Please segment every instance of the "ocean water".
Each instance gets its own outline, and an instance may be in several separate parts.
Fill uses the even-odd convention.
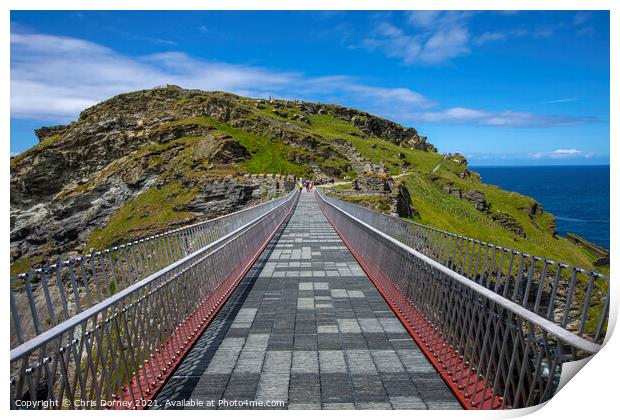
[[[556,216],[558,234],[563,235],[569,231],[609,250],[610,238],[610,166],[577,166],[493,167],[470,167],[480,174],[484,183],[497,185],[506,190],[514,191],[532,197],[542,204],[544,210],[549,212]]]

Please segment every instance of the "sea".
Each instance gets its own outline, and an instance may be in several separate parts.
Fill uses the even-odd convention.
[[[542,205],[544,210],[551,213],[556,217],[558,234],[564,235],[568,232],[576,234],[597,245],[609,249],[610,243],[610,167],[606,165],[592,166],[472,166],[471,169],[480,174],[484,183],[496,185],[503,189],[517,192],[532,197]]]

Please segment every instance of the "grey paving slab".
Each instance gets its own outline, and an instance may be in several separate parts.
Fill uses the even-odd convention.
[[[304,193],[290,219],[274,238],[265,251],[158,396],[158,400],[195,398],[205,400],[281,401],[289,409],[459,409],[459,404],[419,349],[318,208],[313,195]]]

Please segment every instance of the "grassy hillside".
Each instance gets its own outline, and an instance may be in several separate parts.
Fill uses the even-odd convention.
[[[407,171],[403,178],[412,198],[412,205],[419,211],[419,216],[412,220],[437,228],[532,254],[609,274],[609,266],[594,266],[597,257],[584,247],[576,245],[567,239],[553,234],[555,227],[555,217],[547,212],[530,214],[530,209],[536,202],[532,198],[513,192],[506,191],[496,186],[483,183],[474,172],[471,177],[463,179],[458,176],[466,167],[449,161],[443,161],[439,169],[433,174],[429,168],[443,159],[440,155],[428,153],[423,160],[416,161],[416,156],[407,157],[416,169]],[[468,200],[450,194],[443,189],[447,183],[452,183],[452,188],[459,188],[464,192],[475,190],[483,192],[490,208],[488,213],[477,210]],[[523,228],[523,234],[516,234],[491,218],[497,213],[507,214]],[[367,197],[342,197],[357,204],[368,204],[377,209],[376,203],[371,203]],[[373,159],[378,159],[379,154],[375,153],[376,149],[357,148],[360,152]],[[341,189],[350,188],[350,185],[342,185]]]
[[[136,238],[144,237],[154,231],[164,231],[170,229],[171,223],[190,218],[191,213],[184,211],[177,211],[176,207],[189,203],[196,194],[196,190],[184,190],[179,183],[170,183],[161,188],[152,187],[133,200],[129,201],[113,214],[105,228],[94,230],[85,248],[98,250],[106,248],[113,244]]]
[[[288,174],[305,177],[355,178],[360,161],[385,164],[390,174],[404,180],[419,215],[416,220],[427,225],[553,259],[605,272],[609,267],[594,267],[595,256],[583,247],[553,235],[555,220],[550,213],[530,210],[536,204],[533,199],[483,183],[477,174],[469,172],[465,161],[454,161],[441,154],[407,141],[420,138],[415,131],[361,112],[338,106],[286,101],[266,101],[240,97],[222,92],[186,91],[175,86],[116,96],[83,112],[79,120],[41,140],[38,145],[11,160],[12,188],[21,193],[24,178],[36,187],[38,177],[27,175],[42,162],[53,163],[52,167],[67,180],[54,191],[50,207],[60,207],[69,212],[76,202],[88,202],[98,195],[92,192],[107,189],[106,185],[125,183],[138,192],[121,204],[115,203],[106,225],[93,228],[85,244],[67,241],[68,249],[99,249],[186,222],[196,215],[177,209],[194,200],[205,185],[228,177],[242,181],[242,174]],[[221,140],[230,137],[249,152],[240,162],[211,163],[204,150]],[[24,271],[27,267],[46,261],[43,256],[61,248],[54,238],[39,245],[24,242],[24,250],[40,246],[36,252],[22,252],[12,260],[12,272]],[[489,209],[483,212],[476,209],[469,201],[446,192],[447,183],[465,193],[474,190],[483,192]],[[102,159],[74,169],[75,177],[68,177],[63,155],[91,156],[93,147]],[[498,219],[507,220],[520,229],[519,234],[499,223]],[[109,159],[109,148],[123,143],[120,153]],[[115,121],[117,125],[108,131],[100,121]],[[165,140],[161,134],[179,129],[179,134]],[[136,188],[142,178],[150,180],[146,188]],[[94,131],[103,141],[92,143]],[[387,207],[381,203],[373,203],[380,208]],[[352,199],[362,203],[365,199]]]
[[[421,215],[415,221],[441,229],[537,255],[608,273],[609,267],[594,267],[595,256],[585,248],[576,245],[564,238],[553,235],[555,223],[555,217],[547,211],[530,215],[530,209],[536,202],[532,198],[513,192],[506,191],[496,186],[485,184],[476,173],[472,172],[470,176],[462,178],[458,175],[466,170],[466,165],[455,162],[439,153],[408,149],[378,138],[364,138],[356,128],[348,123],[328,115],[311,116],[312,129],[324,136],[331,139],[342,138],[347,139],[361,155],[375,163],[384,162],[392,175],[405,174],[404,179],[412,197],[413,205]],[[492,219],[489,214],[479,211],[468,201],[447,193],[443,187],[448,183],[452,183],[453,188],[459,188],[464,192],[475,190],[482,191],[489,206],[491,214],[499,212],[512,216],[523,228],[525,237],[514,233]],[[361,198],[349,198],[358,204],[368,200]],[[435,173],[431,172],[441,163]]]

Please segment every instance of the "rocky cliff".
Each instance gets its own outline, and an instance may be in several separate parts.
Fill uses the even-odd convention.
[[[417,153],[434,153],[436,149],[413,129],[346,107],[294,101],[249,99],[222,92],[207,92],[168,86],[119,95],[83,111],[75,122],[67,125],[39,128],[36,132],[40,142],[33,148],[11,159],[11,261],[13,274],[64,257],[102,248],[236,210],[292,188],[297,176],[318,179],[356,177],[373,160],[361,151],[368,145],[383,142],[395,148]]]

